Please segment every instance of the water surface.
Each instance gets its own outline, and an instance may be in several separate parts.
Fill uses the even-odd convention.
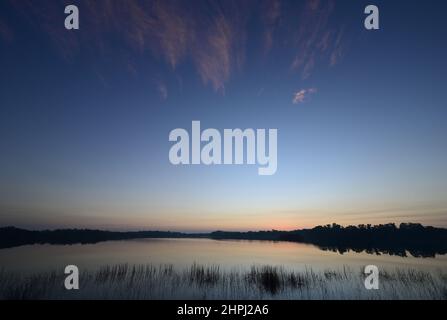
[[[319,270],[334,269],[340,269],[346,266],[359,269],[370,264],[376,265],[380,268],[392,269],[397,268],[410,268],[430,271],[441,270],[447,270],[447,255],[439,255],[429,258],[402,257],[385,254],[378,255],[365,253],[357,253],[352,251],[341,254],[333,251],[324,251],[315,246],[306,244],[290,242],[257,241],[239,240],[182,239],[136,239],[138,240],[108,241],[94,244],[58,245],[30,245],[0,250],[0,267],[6,270],[22,273],[32,273],[40,271],[56,270],[71,264],[77,265],[82,270],[93,270],[105,265],[120,264],[171,264],[176,268],[188,267],[194,263],[206,265],[218,265],[221,269],[248,268],[254,265],[267,265],[282,266],[289,269],[302,270],[308,267]]]

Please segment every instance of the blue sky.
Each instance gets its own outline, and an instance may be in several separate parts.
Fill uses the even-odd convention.
[[[334,222],[346,224],[412,221],[447,227],[447,169],[446,82],[447,30],[442,18],[447,4],[441,1],[373,1],[380,9],[380,31],[366,31],[363,26],[363,10],[369,1],[193,1],[188,6],[182,1],[46,1],[8,1],[0,4],[0,151],[0,224],[34,228],[89,227],[120,229],[165,229],[186,231],[268,229],[292,229]],[[175,128],[190,128],[192,120],[200,120],[203,128],[278,128],[278,172],[272,176],[257,176],[257,166],[173,166],[168,159],[170,131]],[[80,31],[64,30],[64,5],[76,3],[80,11]]]

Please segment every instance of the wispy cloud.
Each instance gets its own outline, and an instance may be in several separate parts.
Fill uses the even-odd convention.
[[[232,40],[233,32],[230,26],[223,16],[215,20],[215,21],[212,29],[203,43],[197,45],[201,47],[194,50],[194,60],[197,66],[198,71],[204,83],[211,83],[214,89],[223,93],[225,88],[225,82],[229,79],[232,62]]]
[[[117,55],[116,44],[119,43],[121,56],[114,60],[121,64],[134,75],[142,70],[136,62],[146,58],[164,61],[156,66],[158,72],[166,72],[166,67],[174,73],[179,72],[181,64],[191,64],[205,86],[209,86],[217,92],[224,93],[226,86],[235,73],[243,69],[247,60],[246,51],[250,40],[250,60],[257,60],[251,55],[260,47],[266,56],[273,50],[279,49],[287,53],[292,61],[277,71],[284,73],[292,70],[299,73],[306,80],[321,63],[332,65],[338,63],[346,51],[345,34],[342,29],[330,23],[335,7],[334,1],[308,0],[300,2],[281,0],[243,1],[233,0],[217,1],[197,0],[192,3],[181,0],[157,0],[149,1],[129,0],[125,2],[118,0],[89,1],[78,0],[82,15],[81,30],[77,32],[67,32],[60,24],[60,7],[53,1],[44,1],[37,3],[31,0],[5,0],[37,28],[50,37],[53,44],[67,60],[72,60],[82,50],[84,55],[106,57],[112,52]],[[0,38],[9,38],[12,33],[0,19]],[[290,57],[290,49],[295,53]]]
[[[271,49],[274,42],[274,33],[277,26],[279,22],[281,15],[281,0],[266,0],[263,5],[262,12],[262,18],[264,25],[265,30],[264,33],[264,50],[267,54]]]
[[[294,93],[293,99],[292,102],[294,104],[299,104],[305,102],[308,98],[308,96],[313,94],[317,93],[317,89],[315,88],[310,88],[306,89],[302,89]]]
[[[297,53],[294,58],[291,65],[291,69],[300,72],[303,79],[306,79],[310,77],[314,69],[318,64],[318,62],[323,62],[330,65],[336,64],[342,57],[344,53],[343,44],[343,32],[341,27],[334,26],[329,22],[335,10],[335,3],[331,0],[327,1],[313,0],[308,0],[305,5],[299,18],[300,24],[296,35]]]
[[[147,38],[144,42],[144,44],[152,45],[146,42],[152,37],[156,39],[160,52],[174,70],[180,61],[185,57],[190,50],[190,46],[195,37],[195,32],[193,24],[190,17],[186,14],[181,5],[177,3],[166,1],[156,1],[151,12],[153,17],[151,23],[142,26],[144,37],[144,29],[147,29]],[[151,18],[148,14],[147,18],[142,16],[143,20],[150,21]]]
[[[241,66],[244,60],[244,45],[245,16],[250,13],[247,6],[234,1],[226,1],[222,4],[198,1],[193,9],[188,2],[177,0],[156,0],[148,2],[129,0],[124,4],[122,0],[84,1],[80,0],[79,5],[82,12],[82,24],[80,32],[68,32],[60,26],[60,12],[54,2],[49,1],[38,4],[29,0],[18,1],[8,0],[13,7],[51,38],[56,48],[69,60],[78,53],[82,42],[88,43],[87,49],[97,54],[106,55],[113,50],[114,44],[121,40],[122,51],[126,51],[126,59],[130,59],[129,50],[136,54],[145,55],[149,52],[156,58],[163,59],[174,71],[183,60],[193,62],[200,77],[205,85],[209,84],[217,91],[222,92],[234,69]],[[0,36],[5,39],[10,32],[0,20]],[[123,62],[128,66],[133,66],[133,62]]]
[[[345,48],[346,46],[343,41],[343,39],[344,29],[341,29],[338,34],[334,44],[334,48],[333,49],[330,58],[330,64],[331,66],[336,65],[343,56],[345,52]]]
[[[203,5],[193,10],[184,1],[174,0],[157,0],[147,4],[131,0],[127,10],[123,10],[121,2],[109,0],[109,8],[106,15],[102,14],[103,18],[109,21],[122,21],[123,13],[127,15],[125,18],[127,27],[120,30],[122,36],[131,46],[141,53],[148,51],[152,52],[155,56],[163,59],[174,71],[182,61],[193,61],[198,74],[205,85],[211,85],[214,90],[224,94],[225,85],[230,79],[233,69],[243,61],[241,50],[245,44],[240,44],[244,26],[238,25],[237,8],[232,8],[231,1],[225,2],[225,10],[219,6],[205,6],[206,2],[197,2]],[[97,22],[97,12],[102,12],[96,10],[92,12]],[[236,27],[240,30],[235,32]]]

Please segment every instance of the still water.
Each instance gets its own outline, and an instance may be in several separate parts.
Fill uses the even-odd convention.
[[[101,266],[117,264],[171,264],[176,268],[190,267],[193,263],[207,265],[218,265],[221,269],[248,268],[254,265],[267,265],[282,266],[288,269],[300,270],[310,267],[317,270],[340,269],[346,266],[354,269],[363,267],[372,264],[385,269],[403,268],[420,269],[430,271],[447,270],[447,255],[438,255],[433,258],[423,258],[391,256],[386,254],[379,255],[365,253],[347,252],[343,254],[336,252],[322,250],[315,246],[306,244],[286,242],[231,240],[191,239],[140,239],[136,240],[112,241],[83,245],[30,245],[0,250],[0,268],[6,271],[13,271],[26,274],[43,271],[56,270],[63,268],[67,265],[73,264],[84,270],[94,270]]]

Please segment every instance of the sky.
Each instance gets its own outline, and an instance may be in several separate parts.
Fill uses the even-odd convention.
[[[290,230],[335,222],[343,225],[412,222],[447,227],[447,106],[445,100],[447,89],[447,29],[443,16],[447,9],[446,1],[328,1],[247,0],[243,1],[135,1],[101,0],[95,1],[1,0],[0,10],[0,226],[12,225],[34,229],[75,227],[120,230],[152,229],[197,232],[216,230]],[[257,165],[171,165],[168,155],[173,143],[168,139],[171,130],[182,127],[190,132],[192,120],[200,120],[202,128],[278,129],[277,173],[270,176],[257,175]],[[373,3],[380,9],[380,30],[365,30],[364,7]],[[80,30],[66,30],[64,9],[67,4],[77,4],[80,14]]]

